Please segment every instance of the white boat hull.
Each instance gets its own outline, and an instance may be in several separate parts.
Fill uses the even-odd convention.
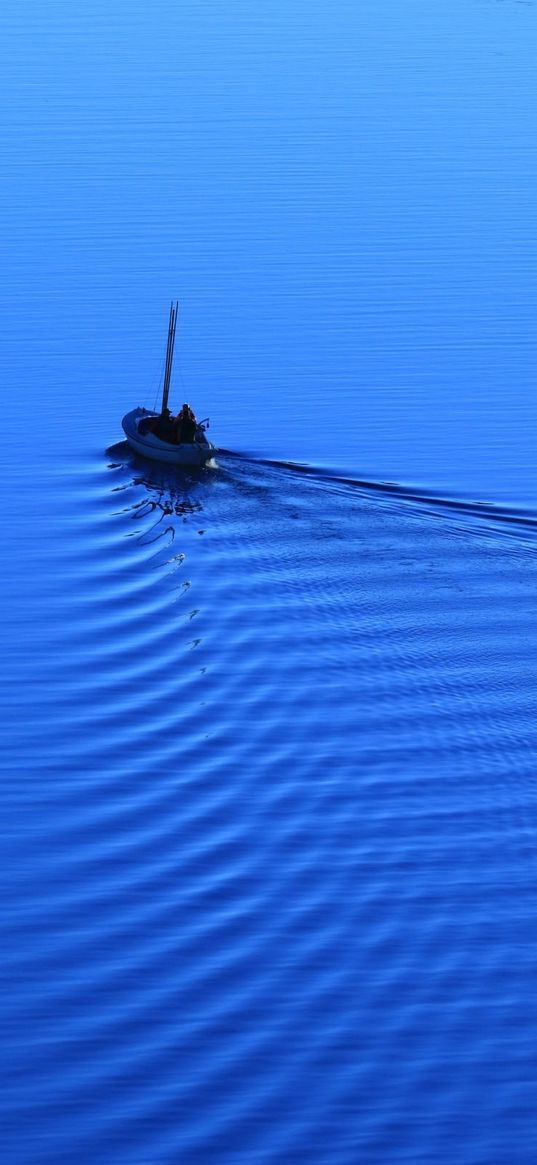
[[[139,407],[124,415],[122,422],[122,426],[129,445],[135,452],[149,459],[176,465],[193,466],[201,466],[207,463],[217,452],[216,447],[206,439],[204,433],[199,433],[199,439],[192,442],[175,445],[161,440],[150,432],[146,433],[139,431],[140,422],[158,416],[156,412]]]

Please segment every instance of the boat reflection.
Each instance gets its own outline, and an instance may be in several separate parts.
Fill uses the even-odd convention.
[[[124,494],[126,504],[116,511],[137,523],[137,529],[129,531],[126,536],[135,538],[142,546],[164,541],[167,547],[175,541],[181,525],[189,521],[192,516],[202,512],[204,507],[204,495],[214,479],[211,471],[203,467],[192,467],[178,473],[176,467],[170,467],[163,463],[150,463],[133,455],[125,443],[120,443],[109,448],[106,452],[110,459],[108,467],[114,474],[114,483],[110,491],[115,494]]]

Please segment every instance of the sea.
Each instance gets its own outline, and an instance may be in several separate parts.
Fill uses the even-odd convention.
[[[537,1159],[537,303],[536,4],[530,0],[388,0],[4,0],[1,16],[0,288],[3,460],[0,551],[2,629],[0,818],[2,835],[2,1163],[9,1165],[533,1165]],[[120,418],[132,408],[160,401],[170,301],[180,308],[170,403],[190,402],[219,450],[213,465],[189,472],[136,457],[124,440]]]

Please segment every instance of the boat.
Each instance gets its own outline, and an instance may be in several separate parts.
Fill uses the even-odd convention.
[[[138,406],[123,417],[122,424],[129,446],[137,453],[150,459],[176,465],[203,466],[215,456],[217,449],[205,436],[205,421],[198,424],[194,441],[188,443],[172,444],[162,440],[149,431],[149,424],[159,416],[157,412]]]
[[[122,427],[130,447],[137,453],[149,459],[174,465],[193,466],[203,466],[213,458],[218,449],[206,438],[207,419],[197,423],[193,440],[178,444],[163,440],[152,432],[152,424],[158,417],[167,412],[173,359],[178,311],[178,303],[171,303],[170,311],[161,413],[142,407],[137,407],[126,414],[122,420]]]

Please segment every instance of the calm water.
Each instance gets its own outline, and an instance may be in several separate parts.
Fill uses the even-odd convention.
[[[432,1165],[534,1165],[537,1139],[537,826],[537,478],[534,472],[537,165],[534,152],[536,6],[489,0],[359,0],[127,4],[122,0],[16,5],[10,0],[2,12],[2,337],[5,495],[2,508],[4,956],[3,1158],[10,1165]],[[120,416],[132,406],[156,400],[162,371],[169,299],[182,303],[173,404],[189,399],[227,453],[215,469],[184,475],[134,457],[121,439]]]

